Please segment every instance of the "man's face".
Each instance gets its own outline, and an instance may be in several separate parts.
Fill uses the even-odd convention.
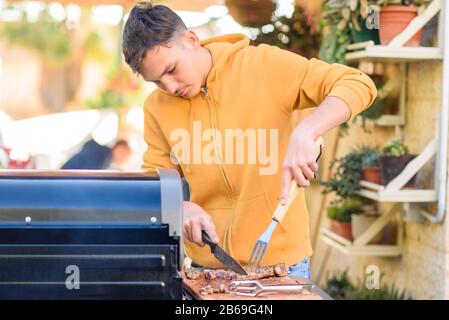
[[[160,88],[173,95],[188,99],[198,95],[205,80],[201,63],[199,56],[199,51],[201,47],[197,37],[193,32],[186,30],[178,37],[165,46],[158,46],[147,51],[146,56],[142,59],[139,70],[145,81],[153,82]]]

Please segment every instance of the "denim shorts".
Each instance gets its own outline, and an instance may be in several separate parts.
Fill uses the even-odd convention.
[[[311,279],[310,266],[310,257],[308,257],[298,263],[291,266],[290,265],[288,276],[304,277],[305,278],[309,280]]]

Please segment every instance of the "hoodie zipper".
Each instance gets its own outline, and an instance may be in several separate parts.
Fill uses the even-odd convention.
[[[218,149],[217,142],[216,133],[215,129],[219,130],[218,129],[218,126],[216,122],[215,111],[215,107],[213,103],[212,98],[209,92],[209,90],[207,86],[205,86],[204,89],[205,96],[207,101],[208,102],[211,114],[211,124],[213,131],[214,144],[216,161],[223,176],[229,193],[233,201],[235,197],[233,189],[228,177],[222,165],[222,162],[220,158],[219,147]]]
[[[230,254],[230,249],[229,245],[230,241],[230,230],[234,216],[235,210],[235,199],[236,197],[231,184],[230,180],[225,171],[220,158],[220,154],[218,150],[216,134],[215,128],[218,130],[218,125],[216,121],[215,110],[215,106],[212,98],[210,95],[209,90],[206,85],[204,88],[205,97],[208,104],[211,115],[211,124],[213,131],[214,145],[217,164],[221,173],[223,177],[230,196],[232,201],[232,214],[229,220],[225,230],[223,242],[224,244],[224,250]]]

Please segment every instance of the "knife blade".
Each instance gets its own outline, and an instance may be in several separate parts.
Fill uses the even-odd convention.
[[[243,267],[217,244],[213,242],[212,241],[208,235],[203,229],[202,232],[202,241],[210,246],[211,250],[211,251],[217,260],[218,260],[228,268],[233,271],[239,274],[246,275],[247,275],[247,273]]]

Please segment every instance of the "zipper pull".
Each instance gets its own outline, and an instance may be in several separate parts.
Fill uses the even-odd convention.
[[[204,88],[204,92],[206,99],[208,96],[208,88],[206,85]]]

